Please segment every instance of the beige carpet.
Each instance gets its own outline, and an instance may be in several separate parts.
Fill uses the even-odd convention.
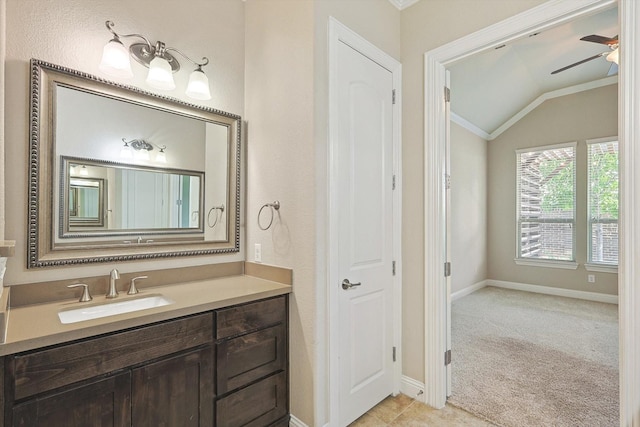
[[[509,427],[536,426],[582,426],[589,427],[619,425],[618,356],[618,326],[616,305],[592,302],[490,287],[486,287],[452,303],[452,395],[449,402],[500,426]]]

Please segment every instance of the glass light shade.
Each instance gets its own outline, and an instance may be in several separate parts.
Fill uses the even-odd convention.
[[[149,161],[148,160],[150,159],[149,152],[145,149],[139,149],[141,150],[136,150],[135,155],[136,159]]]
[[[203,100],[207,100],[211,99],[208,79],[205,73],[199,68],[190,73],[189,80],[186,91],[186,95],[194,99]]]
[[[119,40],[112,39],[104,46],[102,58],[99,68],[102,72],[111,76],[122,78],[132,78],[133,74],[130,63],[129,52]]]
[[[615,64],[619,64],[619,51],[617,47],[616,49],[611,52],[606,56],[606,60],[610,62],[614,62]]]
[[[88,168],[87,170],[86,166],[82,166],[79,173],[80,176],[88,176]]]
[[[75,165],[71,165],[70,168],[69,174],[72,176],[76,175],[76,167]]]
[[[128,145],[124,145],[126,146],[123,146],[120,152],[120,156],[121,158],[130,159],[132,158],[132,149]]]
[[[167,161],[166,154],[162,149],[156,156],[155,160],[160,163],[166,163]]]
[[[171,67],[167,60],[157,56],[150,62],[149,70],[146,81],[149,85],[157,89],[164,90],[171,90],[175,89],[175,84]]]

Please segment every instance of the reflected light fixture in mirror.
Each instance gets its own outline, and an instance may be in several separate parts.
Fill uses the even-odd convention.
[[[175,52],[196,66],[195,70],[191,73],[185,94],[192,98],[200,100],[211,100],[208,78],[201,68],[209,63],[208,58],[203,57],[201,62],[196,62],[182,52],[177,49],[165,46],[164,42],[158,41],[153,45],[145,36],[138,34],[119,35],[113,29],[114,25],[113,21],[106,21],[106,27],[113,34],[113,38],[105,45],[99,69],[106,74],[121,78],[133,78],[130,61],[130,56],[149,69],[146,80],[147,84],[157,89],[164,90],[173,90],[176,86],[172,75],[180,69],[180,63],[170,52]],[[128,51],[120,39],[131,37],[139,38],[145,42],[130,44]]]
[[[120,157],[126,159],[130,159],[134,157],[139,160],[150,161],[150,156],[149,152],[154,150],[154,145],[159,151],[155,157],[155,161],[161,163],[166,163],[167,160],[165,151],[167,147],[163,145],[161,146],[151,143],[141,139],[135,139],[128,141],[124,138],[121,138],[125,145],[121,148]]]

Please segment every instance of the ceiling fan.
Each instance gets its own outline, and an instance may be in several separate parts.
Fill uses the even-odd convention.
[[[609,76],[617,73],[617,68],[619,53],[618,49],[619,45],[618,36],[611,38],[598,35],[589,35],[579,39],[582,41],[592,42],[605,45],[609,47],[610,51],[606,51],[582,60],[556,70],[550,73],[553,75],[590,61],[605,56],[606,60],[612,62],[612,64],[608,73]]]

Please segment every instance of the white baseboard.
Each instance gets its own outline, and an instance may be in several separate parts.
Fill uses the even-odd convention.
[[[306,424],[293,415],[291,415],[290,418],[289,426],[292,427],[308,427]]]
[[[409,377],[403,375],[401,379],[400,392],[425,404],[425,394],[424,392],[425,388],[425,384]]]
[[[503,288],[538,293],[586,300],[605,303],[618,304],[618,295],[603,294],[594,292],[579,291],[561,288],[550,287],[537,285],[512,282],[495,280],[486,280],[486,286],[491,286]]]
[[[465,288],[455,292],[451,294],[451,301],[454,301],[460,298],[470,294],[474,292],[487,286],[487,280],[484,280]]]

